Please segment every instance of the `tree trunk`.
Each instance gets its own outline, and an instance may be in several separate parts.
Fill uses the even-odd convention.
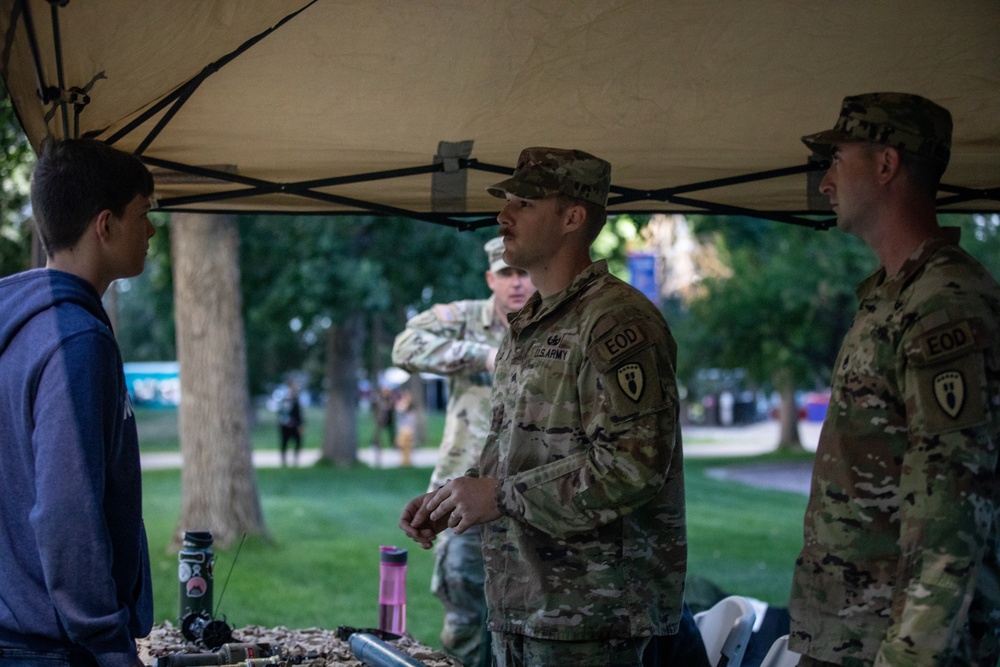
[[[804,451],[801,441],[798,425],[799,421],[799,412],[796,403],[794,386],[789,385],[779,387],[780,401],[780,409],[779,413],[780,425],[780,432],[778,450],[790,452]]]
[[[362,350],[363,322],[362,315],[354,314],[341,324],[333,326],[327,332],[325,371],[327,382],[327,400],[324,419],[322,458],[338,466],[344,467],[354,465],[357,459],[357,385],[359,362]]]
[[[184,531],[210,530],[218,546],[225,547],[244,534],[268,535],[260,505],[250,442],[246,355],[240,290],[239,243],[235,215],[173,214],[171,234],[178,359],[180,363],[181,399],[179,410],[180,445],[183,458],[181,515],[174,543],[178,545]]]

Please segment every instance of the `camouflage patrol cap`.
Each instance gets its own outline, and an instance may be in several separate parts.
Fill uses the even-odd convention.
[[[611,165],[607,161],[578,150],[537,147],[522,150],[512,177],[487,188],[487,192],[495,197],[504,198],[507,193],[526,199],[541,199],[561,194],[582,199],[606,208],[610,184]]]
[[[833,129],[802,137],[802,141],[819,155],[831,157],[834,143],[858,141],[870,142],[892,147],[914,154],[933,159],[946,167],[950,158],[951,137],[953,125],[951,115],[947,110],[925,98],[912,94],[884,92],[845,97],[840,115]]]
[[[503,255],[505,247],[502,237],[496,237],[487,242],[484,247],[488,257],[489,267],[489,272],[496,273],[510,266],[503,260]]]

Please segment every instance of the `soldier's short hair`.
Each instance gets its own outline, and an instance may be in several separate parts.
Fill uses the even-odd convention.
[[[900,151],[901,167],[908,173],[915,186],[921,191],[933,196],[937,191],[945,168],[940,162],[931,158],[903,151]]]
[[[557,200],[558,210],[560,214],[571,206],[578,205],[583,206],[586,212],[585,224],[585,231],[589,244],[595,240],[606,223],[607,217],[607,213],[606,208],[589,201],[565,195],[557,195]]]

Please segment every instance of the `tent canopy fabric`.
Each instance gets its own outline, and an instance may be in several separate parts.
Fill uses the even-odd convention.
[[[940,211],[1000,212],[1000,4],[994,0],[745,0],[483,0],[169,0],[68,0],[0,0],[0,70],[22,125],[36,150],[46,136],[93,136],[139,155],[155,170],[158,202],[166,210],[398,214],[464,227],[492,221],[499,204],[484,189],[511,172],[521,148],[538,145],[579,148],[613,163],[610,212],[732,212],[826,227],[830,214],[806,219],[826,202],[814,193],[823,165],[811,160],[800,136],[832,127],[844,96],[881,90],[919,93],[949,108],[955,121],[952,156],[938,200]]]

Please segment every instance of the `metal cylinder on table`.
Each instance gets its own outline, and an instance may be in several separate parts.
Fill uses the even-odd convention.
[[[182,619],[190,613],[200,614],[204,612],[210,619],[213,613],[213,582],[214,554],[211,547],[213,540],[212,533],[207,531],[188,531],[184,533],[182,547],[178,553],[179,565],[178,569],[180,602],[178,618]]]

